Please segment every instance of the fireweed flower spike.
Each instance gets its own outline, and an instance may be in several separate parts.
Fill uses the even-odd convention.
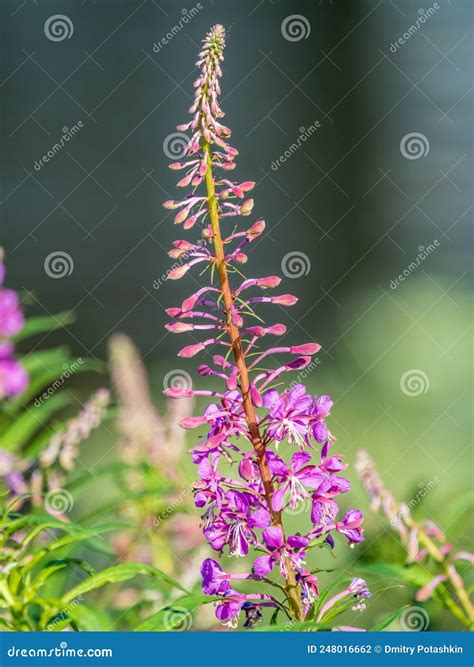
[[[224,573],[214,559],[206,559],[202,565],[203,592],[224,597],[215,614],[223,623],[235,626],[243,610],[249,627],[259,620],[262,607],[277,606],[298,622],[308,617],[318,596],[318,580],[305,566],[307,548],[324,541],[334,548],[333,533],[341,533],[351,545],[362,541],[361,512],[352,509],[342,518],[335,497],[350,490],[350,483],[338,474],[346,467],[338,456],[328,454],[334,440],[325,423],[333,403],[328,396],[313,397],[301,383],[288,390],[276,390],[279,379],[286,372],[305,368],[321,347],[312,341],[298,345],[262,346],[269,336],[278,339],[287,331],[283,324],[264,325],[253,309],[263,303],[289,307],[298,301],[295,295],[271,292],[282,280],[274,275],[239,280],[238,265],[246,264],[248,246],[265,231],[265,221],[257,220],[246,229],[227,219],[250,215],[255,202],[248,195],[255,185],[253,181],[230,181],[226,174],[234,169],[238,151],[228,143],[232,131],[221,122],[224,115],[219,102],[225,34],[223,26],[215,25],[205,38],[196,64],[199,69],[190,121],[176,127],[179,131],[191,133],[182,161],[171,164],[171,169],[185,172],[177,186],[192,189],[181,201],[168,200],[164,208],[177,211],[173,221],[188,230],[199,223],[202,238],[196,243],[183,240],[175,241],[169,255],[178,262],[169,277],[178,280],[194,265],[210,269],[210,282],[184,300],[181,306],[167,310],[173,321],[166,327],[173,333],[189,332],[197,336],[203,330],[205,339],[182,348],[178,356],[190,359],[201,352],[212,353],[212,365],[200,364],[198,373],[224,385],[221,390],[166,389],[168,397],[208,396],[211,401],[201,416],[188,418],[181,422],[186,429],[206,425],[209,433],[193,450],[193,460],[198,466],[199,479],[195,485],[195,504],[203,510],[203,531],[215,552],[243,556],[256,551],[253,572],[240,575]],[[266,594],[240,594],[229,583],[237,578],[268,582],[266,574],[280,572],[285,593],[283,603]],[[286,507],[294,509],[305,500],[308,504],[308,534],[287,535],[282,522]],[[275,369],[267,367],[268,360],[283,359]]]

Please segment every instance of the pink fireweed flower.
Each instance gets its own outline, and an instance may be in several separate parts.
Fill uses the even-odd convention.
[[[247,262],[248,245],[265,232],[265,221],[257,220],[245,228],[242,221],[251,216],[256,202],[246,194],[256,186],[253,181],[232,181],[227,173],[235,168],[238,152],[230,143],[231,130],[221,122],[224,115],[219,102],[225,34],[223,26],[215,25],[206,36],[196,64],[199,69],[189,121],[176,127],[190,136],[183,157],[170,168],[180,172],[179,188],[191,187],[188,196],[164,202],[165,208],[176,211],[174,221],[187,229],[199,224],[202,236],[198,243],[183,240],[175,241],[169,255],[178,262],[168,277],[181,280],[197,264],[203,275],[209,275],[209,281],[184,300],[180,307],[170,308],[168,330],[176,334],[192,332],[194,340],[180,350],[179,357],[190,358],[202,353],[207,358],[198,367],[198,375],[221,385],[221,389],[166,389],[167,397],[209,396],[211,401],[200,416],[183,419],[183,428],[205,427],[206,433],[192,448],[192,460],[197,464],[199,478],[194,485],[196,506],[202,509],[203,532],[214,551],[237,557],[256,552],[252,574],[237,575],[224,572],[214,559],[205,559],[202,569],[203,593],[222,596],[215,610],[219,621],[235,626],[242,611],[246,614],[245,627],[252,627],[260,618],[265,606],[276,606],[298,621],[305,620],[319,596],[317,579],[304,565],[312,540],[335,546],[333,535],[341,534],[352,544],[362,541],[361,512],[352,509],[341,518],[336,498],[350,489],[349,482],[337,474],[346,467],[339,456],[328,454],[334,439],[325,423],[333,405],[329,396],[311,396],[302,383],[283,391],[276,384],[285,373],[304,369],[321,348],[315,341],[288,343],[278,340],[287,333],[284,323],[264,323],[255,311],[263,304],[273,304],[283,309],[297,304],[296,295],[270,292],[281,284],[280,276],[243,277],[239,266]],[[282,603],[262,594],[240,594],[230,584],[231,579],[264,580],[271,571],[280,572],[286,597]],[[287,535],[284,528],[285,508],[295,509],[307,501],[309,533]],[[269,336],[278,339],[274,347],[264,345]],[[320,450],[319,463],[314,462],[312,452]],[[281,360],[276,368],[271,365],[275,358]],[[359,595],[351,590],[344,595]]]

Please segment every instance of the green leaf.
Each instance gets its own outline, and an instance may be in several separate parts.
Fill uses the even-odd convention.
[[[83,542],[85,546],[93,549],[96,545],[100,546],[94,550],[102,551],[102,545],[92,538],[100,535],[106,532],[123,528],[125,524],[106,524],[89,529],[80,527],[71,534],[66,535],[50,543],[40,550],[35,555],[24,567],[24,572],[30,571],[43,557],[52,552],[79,542]]]
[[[433,576],[430,572],[416,564],[404,566],[397,564],[376,564],[358,565],[356,569],[364,573],[378,575],[385,579],[390,578],[409,583],[418,587],[422,587],[431,580]]]
[[[192,611],[201,606],[224,598],[217,596],[210,596],[198,594],[185,596],[178,599],[150,616],[137,626],[134,631],[170,631],[174,629],[191,629],[192,621]]]
[[[91,575],[95,574],[95,570],[88,562],[81,559],[71,558],[66,558],[62,559],[57,559],[49,562],[39,571],[37,576],[33,583],[32,590],[39,590],[44,584],[50,576],[73,565],[76,565],[82,569],[88,574]]]
[[[13,425],[8,428],[4,434],[0,435],[0,446],[6,450],[18,450],[25,446],[30,439],[38,430],[46,427],[49,419],[60,409],[71,403],[71,399],[62,392],[50,398],[46,403],[42,404],[38,407],[33,407],[24,412],[18,417]]]
[[[63,602],[66,604],[75,598],[79,596],[99,588],[109,583],[114,583],[130,579],[138,575],[147,575],[153,577],[162,582],[166,583],[187,593],[188,591],[184,588],[174,579],[160,570],[149,565],[136,563],[126,563],[108,568],[85,580],[67,592],[63,597]]]
[[[109,631],[113,630],[113,619],[104,611],[89,607],[84,604],[78,604],[76,601],[76,604],[69,605],[67,611],[68,615],[75,623],[80,631]]]
[[[331,630],[331,626],[326,623],[317,623],[313,621],[297,622],[293,622],[289,620],[287,623],[283,624],[263,626],[256,626],[253,631],[263,632],[268,631],[304,631],[308,632],[315,631]]]
[[[382,631],[398,618],[403,610],[408,606],[405,605],[390,613],[384,617],[369,629],[369,631]]]
[[[27,388],[16,400],[12,402],[12,409],[14,413],[31,400],[36,399],[35,406],[39,403],[45,403],[49,401],[52,395],[60,391],[71,376],[80,373],[92,371],[99,372],[104,369],[104,363],[90,359],[82,359],[80,356],[78,359],[58,360],[57,364],[45,366],[42,370],[37,372],[30,376],[30,382]]]
[[[32,336],[36,334],[55,330],[55,329],[66,326],[74,322],[75,318],[75,315],[73,311],[64,311],[56,315],[48,316],[32,316],[28,317],[24,326],[20,332],[14,337],[14,341],[16,342]]]

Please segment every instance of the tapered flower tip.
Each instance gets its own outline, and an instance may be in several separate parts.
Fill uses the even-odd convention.
[[[269,277],[262,278],[257,280],[256,285],[261,288],[264,289],[269,288],[273,288],[277,286],[281,283],[281,278],[277,276],[267,276]]]
[[[303,368],[307,366],[311,361],[311,357],[307,356],[303,356],[295,359],[286,365],[285,368],[289,370],[295,370]]]
[[[195,328],[192,324],[183,322],[175,322],[171,323],[165,324],[165,328],[169,331],[173,333],[181,333],[191,331]]]
[[[255,223],[248,229],[247,234],[248,237],[255,236],[261,234],[264,230],[266,225],[264,220],[260,220]]]
[[[189,358],[193,357],[198,353],[206,348],[203,343],[196,344],[184,347],[178,354],[179,357],[185,358]]]
[[[268,334],[280,336],[286,333],[287,329],[287,328],[284,324],[278,323],[276,324],[271,326],[266,329],[266,333]]]
[[[196,246],[190,242],[186,240],[174,240],[173,245],[177,248],[181,250],[190,250],[192,249]]]
[[[180,425],[184,428],[195,428],[202,425],[206,423],[206,417],[200,416],[202,417],[189,417],[185,418],[180,421]]]
[[[188,208],[183,208],[182,210],[177,213],[174,219],[174,224],[180,224],[185,221],[188,216],[189,212]]]
[[[294,305],[298,300],[298,298],[294,295],[288,294],[283,295],[277,296],[272,298],[273,303],[275,303],[280,305],[289,306]]]
[[[248,199],[241,205],[240,210],[241,215],[249,215],[251,212],[254,206],[254,200],[252,199]]]
[[[181,309],[183,313],[192,310],[192,309],[198,300],[198,295],[194,294],[189,297],[183,301]]]
[[[184,388],[174,387],[169,387],[164,390],[163,394],[169,398],[178,398],[191,397],[193,396],[193,392]]]
[[[186,219],[183,225],[183,227],[186,231],[187,230],[193,227],[196,222],[197,218],[197,216],[193,215]]]
[[[242,191],[247,192],[252,190],[255,186],[255,182],[253,181],[248,181],[241,183],[239,186]]]
[[[173,200],[165,200],[167,201],[163,202],[163,207],[167,209],[172,209],[176,208],[176,202]]]
[[[295,346],[291,346],[291,354],[313,355],[317,353],[321,348],[320,344],[312,343],[308,343]]]
[[[250,393],[252,400],[253,404],[257,407],[261,407],[262,405],[262,398],[255,386],[255,385],[251,384],[250,387]]]
[[[177,280],[184,276],[189,269],[190,269],[190,265],[188,264],[183,264],[182,266],[174,267],[176,268],[170,270],[168,274],[168,279],[173,280]]]
[[[176,307],[174,307],[166,309],[166,313],[171,317],[177,317],[182,314],[182,310],[180,308]]]

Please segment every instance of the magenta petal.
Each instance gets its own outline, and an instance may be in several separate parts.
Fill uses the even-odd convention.
[[[295,535],[293,536],[289,536],[287,540],[288,545],[295,549],[299,549],[304,548],[308,545],[309,541],[307,537]]]
[[[277,512],[281,510],[283,503],[284,496],[286,491],[286,484],[275,491],[273,495],[272,502],[272,509]]]
[[[254,563],[253,568],[254,573],[258,576],[263,577],[270,573],[273,567],[273,560],[271,556],[262,555],[262,556],[257,557]]]
[[[266,544],[269,548],[277,549],[283,545],[283,534],[281,528],[277,526],[273,526],[264,530],[262,534],[264,540]]]
[[[302,451],[301,452],[297,452],[292,455],[290,463],[290,466],[293,471],[295,471],[302,467],[311,460],[311,453]]]
[[[270,515],[268,511],[263,508],[261,508],[252,513],[248,521],[248,525],[253,528],[264,528],[268,526],[270,522]]]

